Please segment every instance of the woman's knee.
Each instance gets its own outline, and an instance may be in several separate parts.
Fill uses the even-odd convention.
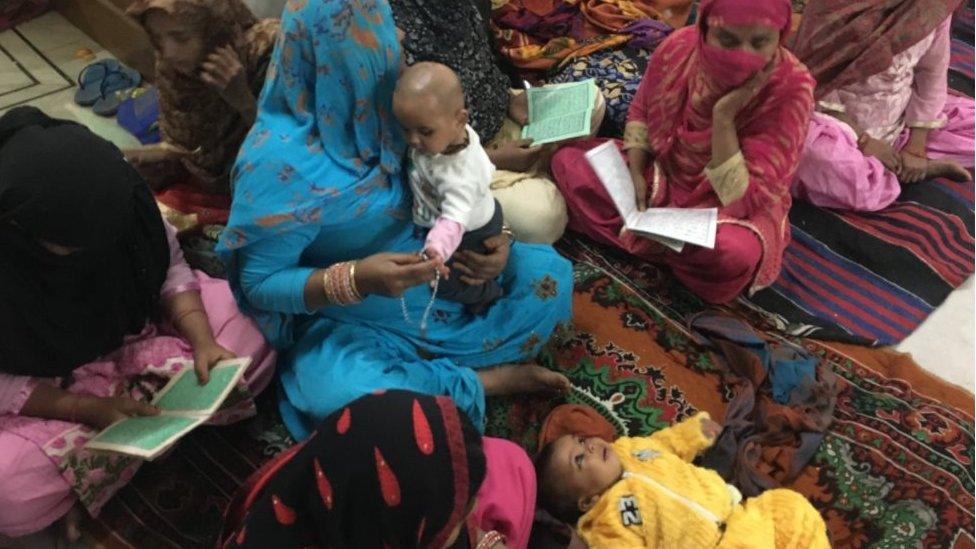
[[[9,537],[18,537],[31,534],[42,530],[66,514],[76,500],[70,485],[65,481],[54,464],[34,443],[11,433],[0,432],[0,534]]]

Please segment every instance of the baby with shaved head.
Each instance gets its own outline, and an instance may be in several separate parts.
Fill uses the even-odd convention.
[[[487,253],[483,240],[501,233],[503,221],[501,208],[491,194],[490,185],[495,168],[480,143],[478,136],[468,124],[468,117],[461,80],[449,67],[438,63],[420,62],[406,68],[397,83],[393,99],[393,109],[410,147],[408,177],[414,195],[413,218],[417,225],[428,229],[424,250],[426,256],[441,260],[449,269],[451,256],[459,249]],[[469,285],[450,275],[438,287],[438,298],[464,303],[469,312],[480,315],[501,295],[502,289],[496,280],[477,285]]]

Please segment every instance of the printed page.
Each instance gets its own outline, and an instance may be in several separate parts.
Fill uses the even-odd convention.
[[[527,98],[529,122],[523,129],[522,138],[532,138],[535,144],[543,144],[567,140],[588,135],[591,129],[590,125],[596,94],[596,88],[593,79],[583,81],[528,89],[525,93]]]
[[[160,416],[136,416],[123,419],[109,426],[89,441],[86,447],[123,453],[151,460],[193,429],[206,421],[221,405],[240,380],[252,360],[248,356],[219,362],[210,372],[210,381],[205,385],[199,384],[191,361],[167,383],[152,402],[160,409]]]
[[[669,238],[708,248],[714,248],[715,238],[717,227],[717,208],[651,208],[640,213],[633,220],[631,229]]]
[[[212,415],[217,409],[237,383],[250,363],[250,358],[244,357],[219,362],[210,372],[210,381],[205,385],[200,385],[192,366],[185,368],[171,380],[159,393],[153,403],[165,413],[183,415]]]
[[[608,141],[586,152],[585,157],[610,195],[618,211],[625,222],[626,229],[651,238],[678,252],[682,251],[684,242],[714,249],[714,242],[717,225],[717,209],[650,208],[642,212],[636,209],[636,195],[629,171],[615,142]]]
[[[629,170],[615,142],[610,140],[584,153],[585,157],[610,195],[627,228],[630,228],[631,221],[637,213],[636,204],[636,195]]]
[[[197,417],[170,415],[128,417],[109,426],[88,442],[86,447],[90,449],[104,450],[128,454],[149,460],[153,459],[194,428],[206,421],[207,417]]]

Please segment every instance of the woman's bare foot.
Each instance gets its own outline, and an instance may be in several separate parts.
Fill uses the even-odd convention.
[[[929,160],[927,166],[927,172],[929,176],[938,177],[945,177],[953,181],[960,182],[967,182],[972,181],[972,177],[969,171],[953,161],[949,160]]]
[[[482,381],[486,396],[496,396],[520,393],[543,392],[550,392],[562,394],[568,393],[571,389],[570,381],[564,375],[535,364],[507,364],[487,369],[481,370],[476,373]]]

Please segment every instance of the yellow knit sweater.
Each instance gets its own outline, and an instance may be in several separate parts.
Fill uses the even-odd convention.
[[[829,548],[824,521],[812,506],[801,494],[785,489],[772,490],[741,503],[741,495],[714,471],[693,465],[690,460],[713,443],[701,431],[701,420],[707,413],[700,413],[682,422],[646,437],[623,437],[613,443],[624,469],[624,476],[601,496],[595,506],[580,519],[578,526],[581,535],[591,548],[643,548],[682,549],[687,548],[810,549]]]

